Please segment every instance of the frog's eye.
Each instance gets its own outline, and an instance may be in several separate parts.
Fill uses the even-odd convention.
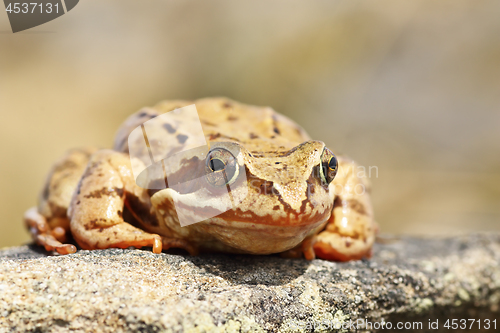
[[[338,162],[336,157],[329,149],[325,147],[322,154],[321,159],[321,164],[319,169],[320,175],[322,181],[327,184],[331,183],[335,177],[338,169]]]
[[[235,158],[231,153],[231,152],[223,148],[215,148],[208,153],[206,160],[206,178],[209,183],[214,186],[222,186],[230,184],[236,180],[238,173],[238,164]]]

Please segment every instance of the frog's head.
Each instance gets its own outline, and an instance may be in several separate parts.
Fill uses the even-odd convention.
[[[246,206],[243,202],[238,208],[243,212],[248,211],[255,213],[255,218],[263,223],[275,225],[289,225],[312,224],[323,221],[329,217],[333,200],[333,193],[329,193],[328,186],[335,176],[337,171],[337,161],[335,155],[320,141],[308,141],[288,150],[281,150],[276,149],[272,152],[249,152],[242,148],[242,153],[246,170],[248,193],[246,200]]]
[[[332,210],[334,195],[329,186],[337,171],[337,158],[321,141],[307,141],[291,149],[273,149],[269,152],[250,151],[241,144],[234,142],[212,142],[208,154],[183,161],[176,176],[189,174],[193,181],[182,186],[172,184],[169,177],[169,188],[155,193],[152,198],[153,205],[168,215],[178,215],[180,220],[188,221],[193,224],[186,228],[195,228],[211,235],[234,249],[254,253],[274,253],[286,250],[296,245],[308,235],[321,228],[330,216]],[[167,218],[166,222],[172,229],[178,222]]]

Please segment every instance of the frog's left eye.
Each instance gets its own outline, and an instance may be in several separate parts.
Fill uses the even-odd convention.
[[[338,167],[338,162],[336,156],[329,149],[325,147],[322,154],[321,159],[321,164],[319,169],[320,173],[321,179],[326,185],[332,182],[335,177],[337,173]]]
[[[238,164],[235,158],[230,151],[223,148],[215,148],[208,153],[206,160],[206,176],[207,180],[211,185],[219,187],[225,185],[230,184],[235,181],[239,173]]]

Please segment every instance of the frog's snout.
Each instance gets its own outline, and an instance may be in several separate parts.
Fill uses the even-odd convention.
[[[326,205],[334,200],[328,192],[328,184],[334,176],[327,168],[329,162],[332,167],[336,167],[337,161],[332,159],[333,153],[326,149],[324,142],[311,140],[303,143],[284,153],[255,157],[246,163],[248,170],[247,179],[252,193],[256,194],[256,197],[262,196],[269,197],[269,200],[275,200],[279,205],[283,205],[294,211],[299,212],[307,206],[313,211],[317,205]]]

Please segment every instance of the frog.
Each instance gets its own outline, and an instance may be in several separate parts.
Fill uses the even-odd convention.
[[[357,164],[347,156],[334,154],[323,141],[313,140],[304,129],[292,120],[269,107],[253,106],[222,97],[193,100],[165,100],[152,107],[145,107],[129,117],[117,130],[112,150],[92,147],[83,147],[70,150],[55,163],[48,175],[38,199],[38,205],[27,210],[24,215],[24,223],[35,242],[54,254],[67,255],[77,252],[77,244],[82,251],[113,248],[151,248],[153,253],[158,254],[174,247],[191,255],[213,252],[258,255],[278,254],[286,258],[323,259],[333,261],[346,261],[370,258],[378,230],[370,198],[371,186],[368,179],[359,175]],[[177,189],[173,186],[154,188],[139,185],[133,171],[133,163],[140,163],[129,153],[134,149],[128,139],[132,131],[152,118],[195,104],[208,149],[205,160],[196,155],[177,159],[174,172],[197,176],[198,188]],[[178,124],[165,121],[151,130],[171,144],[168,149],[179,151],[192,140],[190,132]],[[176,209],[184,204],[186,211],[209,211],[211,215],[199,215],[196,223],[181,226]],[[232,193],[245,189],[232,205],[224,205],[230,184]]]

